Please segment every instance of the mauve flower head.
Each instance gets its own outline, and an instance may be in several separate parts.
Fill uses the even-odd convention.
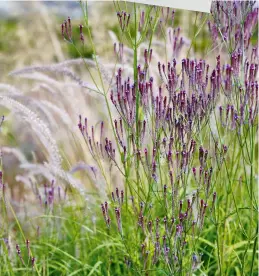
[[[243,45],[246,50],[249,47],[254,28],[258,22],[258,8],[254,6],[254,1],[212,1],[211,9],[211,13],[213,17],[214,21],[208,23],[209,30],[215,45],[222,39],[228,43],[232,43],[232,50],[239,47]],[[244,17],[245,19],[242,29],[241,23]]]

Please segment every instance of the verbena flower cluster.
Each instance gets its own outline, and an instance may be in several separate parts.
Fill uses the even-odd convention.
[[[124,258],[127,266],[134,268],[139,267],[143,272],[156,267],[166,267],[170,273],[185,273],[198,268],[201,258],[198,252],[197,243],[201,235],[205,222],[214,219],[216,198],[215,185],[217,175],[225,161],[228,146],[216,139],[206,148],[201,139],[201,133],[208,130],[213,115],[220,119],[216,128],[236,130],[240,133],[243,126],[253,126],[257,118],[258,106],[258,84],[256,80],[258,69],[258,55],[257,48],[251,45],[251,38],[257,22],[258,9],[253,9],[250,2],[217,2],[212,5],[213,21],[209,21],[208,25],[214,45],[225,42],[230,55],[230,64],[223,62],[220,54],[215,58],[215,68],[204,60],[185,58],[180,61],[176,59],[183,44],[183,39],[177,44],[180,29],[174,32],[173,59],[167,63],[159,60],[157,67],[159,79],[155,82],[149,72],[154,51],[151,47],[144,50],[142,63],[134,63],[134,76],[126,76],[122,68],[117,69],[114,88],[110,92],[110,100],[117,112],[117,117],[112,125],[114,138],[104,137],[103,122],[100,128],[100,140],[96,136],[94,127],[89,128],[87,119],[80,118],[78,126],[95,160],[106,160],[115,166],[123,176],[125,189],[120,192],[118,188],[110,194],[110,200],[100,205],[104,220],[111,235],[117,230],[126,246],[129,255]],[[122,33],[126,32],[132,18],[122,10],[117,13]],[[139,31],[144,24],[145,13],[140,13]],[[124,44],[120,43],[118,59],[122,60]],[[130,219],[131,226],[123,224]],[[114,48],[116,54],[116,44]],[[134,254],[138,251],[139,255]]]

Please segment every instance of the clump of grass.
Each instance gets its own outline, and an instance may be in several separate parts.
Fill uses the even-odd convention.
[[[91,165],[80,163],[67,172],[50,164],[44,168],[57,176],[57,182],[46,184],[42,192],[37,186],[33,186],[32,192],[42,208],[42,215],[28,217],[31,229],[27,232],[30,237],[25,236],[18,218],[11,212],[15,219],[15,225],[9,226],[7,197],[2,187],[2,200],[4,213],[2,271],[12,274],[21,272],[42,274],[95,275],[251,275],[256,274],[257,238],[258,233],[257,218],[258,206],[256,182],[258,160],[256,135],[258,128],[258,48],[251,43],[252,35],[258,24],[254,2],[226,2],[214,1],[210,16],[195,16],[195,23],[201,19],[201,24],[190,43],[182,36],[180,27],[172,28],[176,11],[147,5],[143,11],[137,4],[129,5],[114,2],[115,15],[118,19],[119,33],[118,42],[114,46],[114,68],[103,65],[97,55],[89,20],[87,3],[80,2],[85,23],[78,26],[77,36],[73,31],[73,22],[69,17],[61,26],[61,33],[64,39],[82,57],[81,61],[68,61],[55,66],[25,68],[12,74],[35,72],[57,72],[72,78],[80,86],[86,87],[100,98],[106,110],[106,118],[86,117],[79,112],[78,131],[91,158]],[[201,31],[207,27],[212,39],[211,59],[199,60],[190,56],[194,44]],[[89,183],[95,184],[90,190],[83,189],[69,174],[88,168]],[[84,64],[90,81],[85,82],[65,66],[76,64]],[[15,237],[17,241],[16,254],[11,253],[10,233],[19,228]],[[85,59],[84,49],[86,42],[94,55],[91,61]],[[2,97],[6,102],[21,107],[14,100]],[[30,253],[27,262],[22,254],[26,249]],[[27,240],[31,241],[29,248]]]

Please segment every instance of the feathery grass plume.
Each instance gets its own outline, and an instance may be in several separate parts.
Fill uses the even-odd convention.
[[[70,127],[71,131],[75,131],[76,128],[75,127],[69,115],[66,111],[49,101],[42,100],[41,103],[42,103],[50,110],[51,110],[56,113],[63,122],[66,125]]]
[[[35,176],[42,176],[48,180],[48,181],[52,181],[55,177],[54,174],[43,165],[41,164],[36,164],[30,163],[26,162],[28,163],[22,163],[20,164],[20,168],[26,171],[28,171],[28,173],[27,173],[30,177]]]
[[[26,188],[27,187],[31,187],[32,182],[36,182],[34,177],[31,175],[16,175],[15,181],[16,180],[18,182],[20,182],[24,184]]]
[[[29,91],[32,91],[33,92],[41,90],[42,91],[43,89],[51,94],[56,95],[58,92],[49,85],[45,83],[40,83],[38,84]]]
[[[43,105],[37,100],[33,98],[26,95],[7,95],[7,97],[11,98],[16,101],[20,103],[25,106],[33,112],[37,112],[37,114],[41,119],[43,121],[51,128],[52,122],[53,120],[51,112]]]
[[[66,61],[55,64],[44,66],[33,66],[27,67],[17,70],[12,71],[10,74],[12,76],[26,76],[31,77],[28,73],[42,72],[46,72],[57,73],[62,74],[71,78],[80,86],[86,88],[90,88],[88,89],[93,90],[97,89],[93,86],[82,80],[72,71],[67,68],[67,67],[71,66],[80,65],[86,65],[90,67],[92,67],[96,69],[96,64],[93,60],[85,58],[81,58],[77,59],[73,59],[67,60]],[[98,61],[98,65],[100,70],[100,72],[103,78],[107,83],[108,84],[110,84],[112,78],[111,73],[112,70],[114,66],[113,64],[102,64],[99,59]]]
[[[31,72],[27,74],[19,74],[19,77],[22,78],[34,80],[44,82],[44,84],[51,86],[52,88],[56,88],[59,92],[60,88],[60,86],[62,86],[65,84],[61,82],[44,74],[37,72]],[[72,83],[66,83],[68,82],[64,83],[69,86],[72,85]],[[75,83],[73,83],[74,87],[75,85]]]
[[[83,170],[87,170],[91,171],[95,178],[96,178],[96,168],[92,166],[88,165],[87,164],[83,162],[79,162],[79,163],[72,167],[70,171],[71,174],[72,172],[72,174],[78,171]]]
[[[85,196],[86,190],[84,186],[80,181],[73,177],[70,173],[56,167],[55,167],[48,163],[44,163],[44,165],[48,171],[52,173],[52,174],[68,183],[70,185],[77,191],[82,195]]]
[[[28,67],[18,70],[13,71],[9,74],[12,76],[18,75],[21,74],[27,74],[31,72],[50,72],[67,76],[74,80],[77,84],[85,88],[89,88],[90,89],[95,90],[95,87],[88,83],[82,80],[72,71],[67,68],[58,66],[56,65],[51,65],[47,66],[34,66]]]
[[[72,82],[73,83],[65,81],[67,82],[58,81],[44,74],[33,72],[34,73],[24,74],[19,75],[19,77],[22,78],[29,79],[37,81],[44,82],[37,85],[30,90],[31,91],[33,92],[38,91],[43,91],[39,89],[44,87],[44,90],[58,97],[57,93],[58,94],[62,93],[68,89],[74,89],[82,87],[78,83]],[[92,88],[87,88],[89,89],[84,88],[81,92],[86,92],[87,95],[93,91]]]
[[[1,147],[2,154],[3,153],[7,154],[11,154],[13,155],[17,158],[20,163],[27,163],[27,160],[23,152],[18,148],[5,147]]]
[[[25,121],[31,125],[33,129],[38,134],[38,139],[42,142],[46,149],[49,153],[50,163],[55,167],[58,169],[61,169],[61,158],[59,154],[59,150],[54,139],[53,138],[50,131],[43,121],[41,121],[39,117],[33,112],[25,106],[20,103],[19,102],[7,97],[1,96],[0,97],[0,104],[8,108],[13,112],[22,114]]]
[[[11,85],[3,83],[0,83],[0,90],[3,90],[7,92],[8,93],[16,95],[20,95],[23,93],[20,91],[15,87]]]

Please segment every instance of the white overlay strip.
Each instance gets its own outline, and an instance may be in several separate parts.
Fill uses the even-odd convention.
[[[211,2],[211,0],[126,0],[129,2],[133,2],[145,4],[161,6],[173,8],[178,9],[190,10],[194,11],[198,11],[208,13],[210,12]]]
[[[211,2],[214,0],[126,0],[126,1],[130,2],[134,2],[144,4],[160,6],[173,8],[178,9],[189,10],[203,12],[208,13],[210,12]],[[98,2],[105,1],[103,2],[110,1],[115,1],[113,0],[87,0],[90,2],[96,1]],[[0,0],[0,2],[4,3],[5,2],[14,2],[11,0]],[[125,0],[117,0],[118,1],[125,2]],[[64,0],[55,0],[58,2]],[[30,0],[33,1],[40,1],[38,0]],[[71,0],[76,2],[78,1],[76,0]],[[44,3],[45,0],[43,0]],[[17,1],[20,2],[19,0]]]

